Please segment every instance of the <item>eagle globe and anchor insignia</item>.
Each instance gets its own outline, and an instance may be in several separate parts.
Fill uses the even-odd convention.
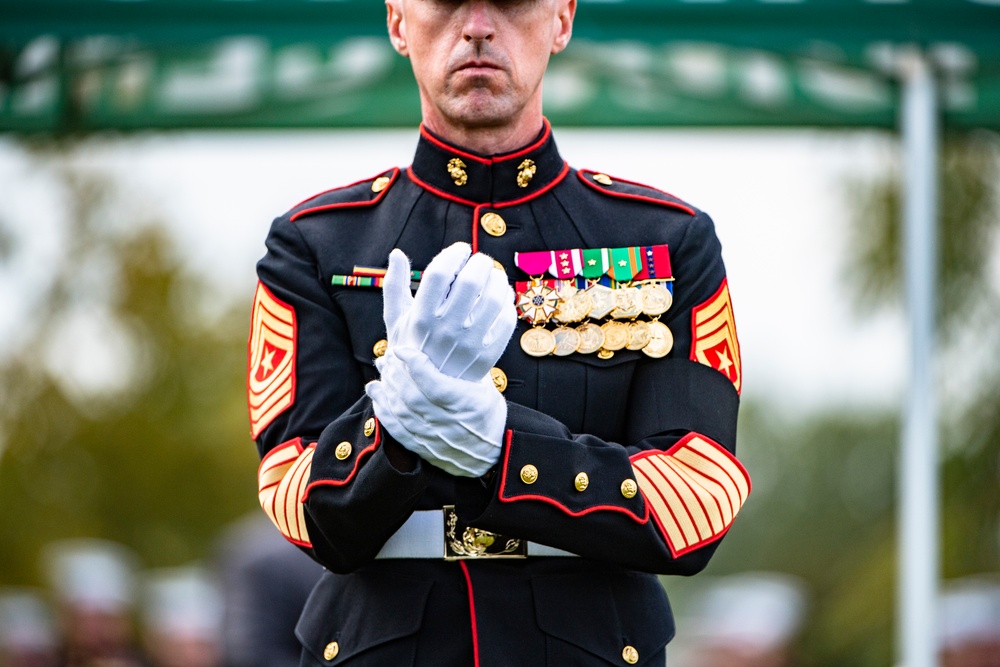
[[[488,531],[466,525],[460,521],[454,506],[444,506],[445,536],[445,560],[458,560],[484,558],[525,558],[527,554],[527,544],[524,540],[504,536]]]

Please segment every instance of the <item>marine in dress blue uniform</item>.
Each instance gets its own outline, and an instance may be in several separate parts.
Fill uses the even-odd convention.
[[[485,155],[455,145],[422,126],[413,163],[307,199],[273,222],[259,266],[247,362],[251,429],[262,458],[258,481],[261,505],[283,535],[327,568],[304,610],[296,632],[304,646],[303,665],[473,665],[484,667],[550,665],[661,665],[674,629],[669,602],[654,573],[691,575],[705,567],[750,491],[750,477],[735,458],[736,419],[742,382],[738,343],[719,242],[710,216],[667,193],[601,173],[574,169],[561,158],[547,121],[531,143],[505,154]],[[495,465],[479,477],[452,475],[414,454],[387,430],[364,388],[381,377],[375,361],[387,354],[387,332],[378,280],[362,280],[359,267],[385,267],[391,250],[400,248],[418,271],[456,241],[492,258],[514,284],[534,278],[517,267],[517,254],[564,249],[669,248],[674,303],[654,319],[670,329],[674,346],[653,357],[640,349],[534,356],[517,343],[532,326],[523,319],[489,375],[506,402],[506,419]]]

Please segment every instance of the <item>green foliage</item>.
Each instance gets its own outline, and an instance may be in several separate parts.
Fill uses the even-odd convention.
[[[992,133],[981,131],[947,136],[942,144],[939,177],[940,222],[938,240],[939,245],[938,320],[942,333],[948,336],[990,297],[988,274],[995,236],[1000,218],[1000,195],[996,186],[1000,179],[1000,140]],[[850,200],[854,202],[848,255],[845,264],[848,284],[854,288],[855,303],[864,311],[901,303],[902,291],[902,209],[901,174],[897,163],[882,180],[849,183]]]
[[[147,213],[127,212],[126,200],[98,175],[70,169],[56,170],[70,211],[65,248],[27,326],[35,331],[26,348],[4,359],[0,368],[0,433],[5,444],[0,459],[0,584],[42,583],[36,556],[44,543],[62,537],[93,536],[117,540],[137,550],[147,566],[169,566],[204,557],[220,526],[254,508],[256,455],[248,436],[241,370],[245,364],[246,306],[216,302],[206,315],[207,286],[184,270],[172,241]],[[109,222],[117,218],[129,224],[117,226]]]

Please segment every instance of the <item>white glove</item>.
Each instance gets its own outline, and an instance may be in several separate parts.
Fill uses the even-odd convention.
[[[481,477],[496,463],[500,455],[507,414],[506,402],[488,377],[475,381],[456,379],[441,373],[424,354],[411,348],[391,348],[376,363],[382,379],[366,384],[366,393],[371,398],[376,416],[389,433],[407,449],[449,474],[467,477]]]
[[[464,380],[478,381],[485,377],[505,349],[516,326],[517,318],[514,296],[505,273],[494,268],[491,258],[478,253],[470,257],[471,249],[467,243],[455,243],[439,253],[424,271],[415,297],[410,294],[410,262],[402,251],[394,249],[389,257],[389,265],[383,284],[384,311],[388,348],[411,347],[424,353],[439,371],[446,375]]]

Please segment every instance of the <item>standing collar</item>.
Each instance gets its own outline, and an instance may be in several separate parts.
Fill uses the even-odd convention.
[[[496,205],[530,198],[565,175],[565,163],[559,154],[548,121],[544,119],[544,126],[537,139],[527,146],[511,153],[489,156],[484,156],[452,145],[432,133],[421,124],[419,141],[409,175],[418,185],[448,198],[471,205],[488,204]]]

